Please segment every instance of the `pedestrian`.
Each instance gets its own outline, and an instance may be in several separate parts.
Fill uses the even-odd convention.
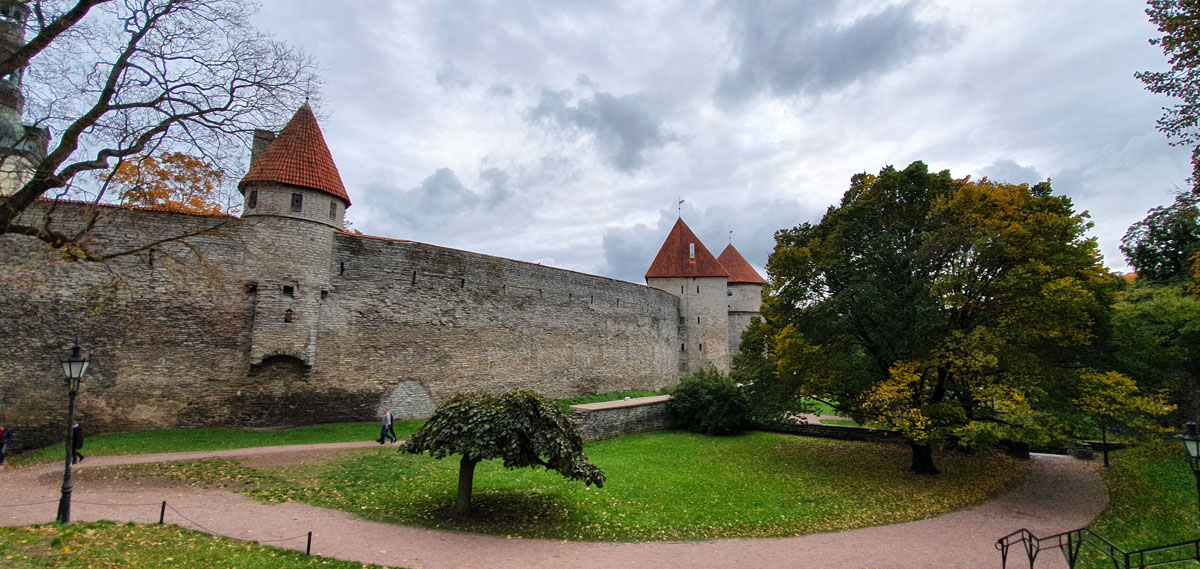
[[[72,464],[83,461],[85,457],[79,451],[84,445],[84,437],[79,423],[75,423],[71,428],[72,448]]]
[[[5,460],[8,448],[12,438],[12,430],[4,427],[0,427],[0,470],[4,467]]]
[[[381,434],[377,442],[380,444],[384,444],[386,439],[392,442],[396,442],[397,438],[394,433],[393,420],[393,416],[388,408],[384,408],[384,413],[381,420]]]

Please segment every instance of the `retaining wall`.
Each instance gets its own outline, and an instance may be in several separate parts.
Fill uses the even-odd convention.
[[[569,419],[576,427],[585,441],[601,440],[631,434],[664,430],[670,428],[671,422],[667,407],[670,396],[664,395],[570,406]]]

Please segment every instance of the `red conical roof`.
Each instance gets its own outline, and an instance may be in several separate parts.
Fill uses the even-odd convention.
[[[345,201],[348,208],[350,201],[330,152],[311,108],[306,102],[297,112],[239,183],[238,188],[243,191],[247,186],[258,183],[279,183],[308,188],[324,192]]]
[[[736,249],[732,244],[729,244],[719,256],[718,260],[729,273],[728,283],[732,284],[737,283],[765,284],[765,280],[761,277]]]
[[[728,277],[729,273],[705,247],[681,218],[675,224],[647,272],[644,278],[709,277]]]

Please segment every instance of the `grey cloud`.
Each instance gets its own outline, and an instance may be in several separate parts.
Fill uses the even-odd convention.
[[[1007,183],[1018,184],[1024,183],[1033,185],[1046,179],[1035,168],[1023,166],[1012,160],[1004,159],[996,162],[980,170],[978,174],[994,181]]]
[[[568,91],[556,91],[545,89],[542,93],[539,103],[529,111],[533,122],[547,122],[572,132],[590,134],[599,148],[606,154],[610,162],[620,171],[629,172],[639,169],[645,162],[644,154],[647,150],[665,145],[674,138],[651,112],[646,96],[639,94],[617,96],[606,92],[594,92],[590,98],[582,98],[572,106],[572,93]],[[591,85],[591,81],[582,75],[577,83]]]
[[[426,231],[436,229],[444,225],[450,218],[471,212],[489,212],[512,197],[512,193],[508,186],[508,176],[504,171],[496,168],[487,168],[481,172],[480,177],[487,189],[481,193],[473,192],[465,186],[451,169],[441,168],[423,180],[419,186],[401,192],[381,195],[387,204],[379,204],[392,218],[402,222],[407,228]]]
[[[495,97],[506,98],[512,97],[514,93],[514,89],[511,85],[500,83],[493,83],[487,90],[488,95]]]
[[[457,68],[451,65],[448,65],[438,70],[435,74],[435,79],[438,86],[444,88],[465,88],[470,87],[472,83],[471,79]]]
[[[816,95],[844,87],[856,81],[886,72],[924,53],[946,49],[953,33],[945,24],[922,22],[916,19],[914,2],[887,6],[846,23],[835,21],[839,6],[838,0],[812,0],[804,2],[731,2],[725,5],[731,8],[731,33],[738,59],[737,67],[722,77],[717,90],[718,97],[725,102],[738,102],[767,89],[776,95]]]

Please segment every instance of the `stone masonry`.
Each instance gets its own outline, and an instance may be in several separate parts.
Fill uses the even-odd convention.
[[[277,137],[258,136],[255,162],[240,185],[247,202],[242,218],[65,202],[42,201],[26,213],[27,221],[51,218],[53,228],[72,234],[97,216],[84,245],[97,254],[123,253],[104,262],[73,262],[41,242],[25,236],[0,235],[0,327],[7,341],[0,345],[0,425],[15,429],[17,450],[62,439],[65,399],[58,362],[77,338],[92,362],[79,397],[78,416],[92,434],[137,429],[218,426],[278,426],[375,419],[385,405],[399,418],[429,416],[436,404],[460,392],[529,389],[557,398],[597,392],[671,387],[682,374],[709,364],[726,371],[741,328],[729,317],[757,311],[757,288],[734,299],[726,275],[754,269],[726,270],[686,231],[706,256],[710,275],[647,274],[648,286],[410,241],[351,234],[340,230],[349,199],[311,111],[306,105]]]

